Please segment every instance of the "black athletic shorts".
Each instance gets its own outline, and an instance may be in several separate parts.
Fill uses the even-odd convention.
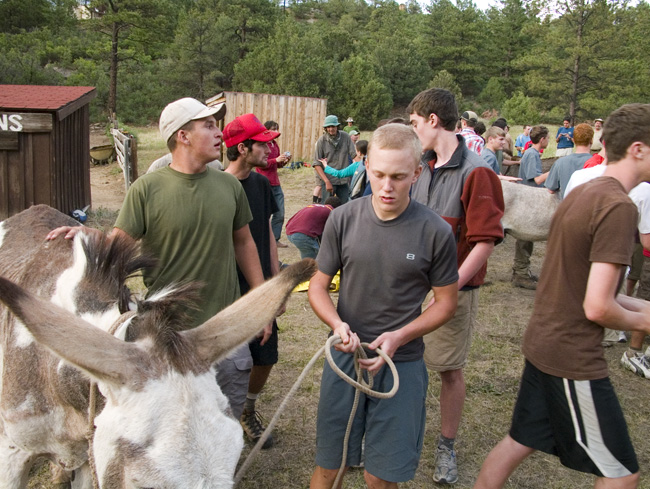
[[[609,378],[584,381],[576,381],[545,374],[526,361],[516,405],[514,410],[510,435],[515,441],[528,447],[558,456],[562,464],[572,469],[593,474],[600,477],[618,478],[637,473],[639,468],[635,453],[629,437],[626,423],[619,403]]]
[[[254,366],[264,366],[273,365],[278,362],[278,329],[276,320],[273,321],[272,333],[270,337],[264,345],[260,345],[261,338],[256,338],[249,343],[249,346]]]

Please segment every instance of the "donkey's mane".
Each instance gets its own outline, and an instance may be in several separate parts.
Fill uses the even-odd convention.
[[[119,311],[123,313],[129,310],[130,290],[124,285],[127,279],[144,268],[155,266],[156,260],[151,257],[141,253],[139,244],[133,240],[119,235],[110,238],[104,234],[88,233],[82,241],[83,250],[87,258],[87,265],[85,278],[102,290],[107,291],[112,297],[118,297]]]
[[[172,364],[175,369],[181,372],[191,371],[197,373],[204,369],[201,365],[193,361],[197,356],[188,351],[190,346],[179,332],[187,329],[192,326],[191,312],[197,310],[197,304],[200,298],[199,293],[202,284],[197,282],[189,282],[183,284],[173,285],[169,287],[147,300],[137,301],[137,315],[133,318],[126,335],[126,341],[135,341],[144,337],[149,337],[154,340],[155,350]]]

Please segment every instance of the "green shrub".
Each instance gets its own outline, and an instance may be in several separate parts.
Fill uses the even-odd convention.
[[[525,95],[521,92],[516,92],[513,96],[504,103],[502,110],[502,115],[507,119],[510,124],[527,124],[534,125],[539,123],[541,119],[539,110],[537,108],[532,98]]]

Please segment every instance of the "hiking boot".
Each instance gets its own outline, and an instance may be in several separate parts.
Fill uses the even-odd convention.
[[[458,474],[455,450],[442,446],[438,446],[437,452],[436,463],[433,479],[436,483],[443,484],[453,484],[457,482],[458,478]]]
[[[536,290],[537,282],[533,278],[529,276],[513,275],[511,281],[513,286],[530,290]]]
[[[240,422],[249,440],[254,443],[258,442],[265,430],[263,423],[263,419],[257,411],[248,411],[244,410],[240,418]],[[272,435],[269,436],[261,447],[263,449],[268,449],[272,447],[273,441]]]
[[[636,354],[631,357],[625,351],[621,359],[621,363],[623,367],[646,379],[650,379],[650,359],[642,354]]]

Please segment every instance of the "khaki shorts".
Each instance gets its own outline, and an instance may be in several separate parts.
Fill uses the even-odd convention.
[[[424,359],[427,368],[434,371],[441,372],[460,369],[466,364],[471,344],[473,330],[478,308],[479,288],[459,292],[457,311],[452,319],[441,327],[423,337],[425,345]]]

